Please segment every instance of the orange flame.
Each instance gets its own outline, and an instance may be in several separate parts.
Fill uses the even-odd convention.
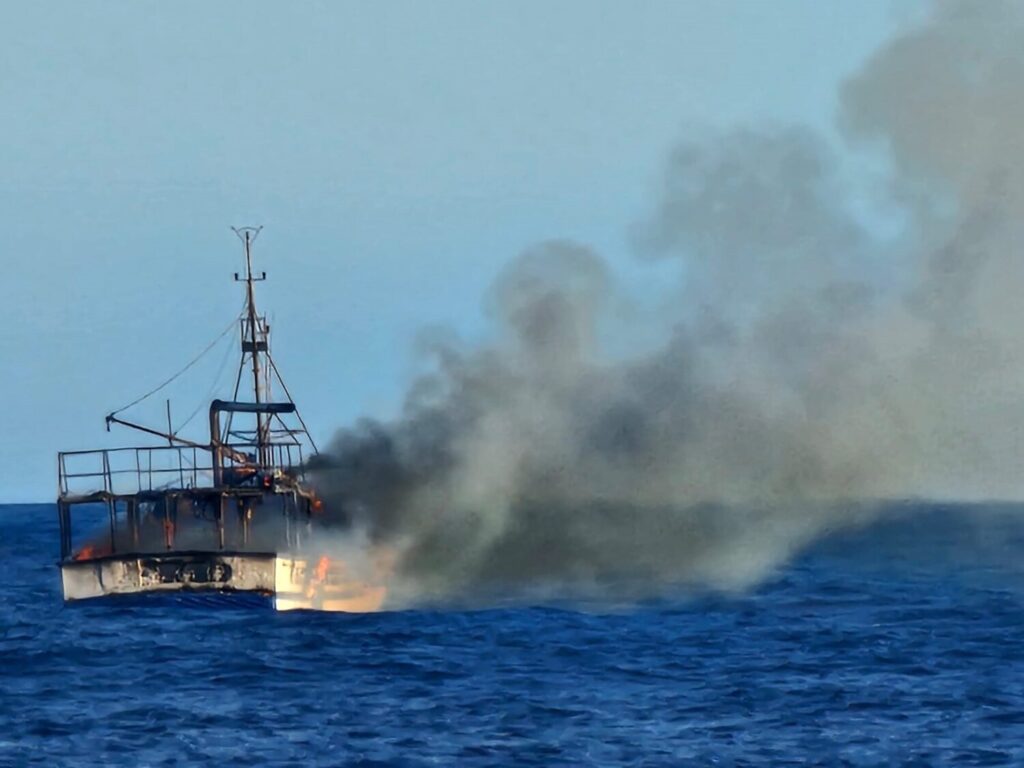
[[[72,556],[72,560],[77,561],[83,561],[103,557],[111,553],[109,546],[94,542],[83,545],[79,551]]]
[[[319,560],[314,573],[315,578],[318,582],[322,582],[326,580],[330,566],[330,558],[326,556],[322,556]]]
[[[355,575],[343,560],[322,555],[310,569],[302,591],[304,599],[299,604],[291,603],[288,607],[311,608],[319,610],[359,613],[375,612],[380,610],[387,596],[388,590],[384,583],[385,579],[380,562],[375,561],[371,581],[366,581]]]
[[[322,556],[319,560],[313,572],[306,589],[306,597],[312,600],[321,590],[321,588],[327,580],[328,573],[330,568],[330,558],[326,556]]]

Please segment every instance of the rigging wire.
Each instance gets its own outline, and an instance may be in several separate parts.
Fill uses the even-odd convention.
[[[288,400],[294,404],[294,401],[283,378],[277,368],[276,364],[268,350],[267,358],[272,369],[283,389]],[[296,407],[295,414],[313,449],[315,454],[319,455],[319,451],[314,440],[297,408]]]
[[[210,389],[206,396],[196,407],[187,418],[174,429],[173,434],[177,435],[187,426],[202,409],[204,405],[208,404],[220,383],[222,376],[233,351],[232,345],[225,346],[225,353],[219,365]],[[223,333],[218,340],[225,338]]]
[[[145,400],[163,389],[187,371],[212,349],[230,331],[235,327],[236,322],[240,319],[242,312],[239,312],[216,338],[205,348],[181,369],[159,385],[148,392],[129,403],[111,412],[110,415],[112,416],[122,412]]]

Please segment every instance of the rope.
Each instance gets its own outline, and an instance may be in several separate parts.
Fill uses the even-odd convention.
[[[115,415],[134,406],[150,397],[163,389],[187,371],[201,359],[205,355],[233,328],[240,317],[241,313],[238,314],[231,321],[223,331],[204,349],[181,369],[159,385],[143,395],[129,403],[111,412],[111,416]]]
[[[214,378],[213,383],[205,399],[200,401],[196,407],[186,419],[175,428],[173,434],[177,435],[186,427],[212,398],[215,393],[228,362],[232,349],[230,345],[225,348],[225,352]],[[223,333],[220,338],[223,339]]]

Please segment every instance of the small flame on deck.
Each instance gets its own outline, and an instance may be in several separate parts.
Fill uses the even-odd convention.
[[[72,557],[73,561],[85,561],[108,556],[112,553],[109,545],[100,540],[85,543]]]
[[[388,552],[379,552],[374,554],[367,568],[354,567],[352,563],[340,557],[320,556],[315,562],[311,559],[306,578],[301,593],[304,599],[300,602],[278,598],[278,609],[300,608],[332,612],[369,613],[381,611],[388,596],[387,582],[393,569],[394,555]]]

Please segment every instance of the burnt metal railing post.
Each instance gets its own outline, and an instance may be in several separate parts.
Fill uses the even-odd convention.
[[[112,483],[112,479],[110,473],[109,455],[107,450],[102,450],[102,468],[104,485],[103,490],[108,493],[111,493]]]
[[[218,495],[217,515],[218,545],[220,550],[224,550],[225,541],[224,518],[224,507],[226,499],[223,495]]]
[[[239,501],[242,503],[242,537],[244,546],[248,546],[249,542],[249,525],[252,515],[252,505],[251,501],[247,500],[243,502]]]
[[[128,521],[128,525],[131,533],[132,543],[133,547],[137,549],[139,545],[139,535],[138,520],[137,499],[131,498],[126,501],[127,508],[126,512]]]
[[[171,512],[172,502],[176,513],[177,497],[175,494],[168,494],[163,500],[163,519],[164,527],[165,547],[169,552],[173,547],[173,535],[174,523],[171,518]]]
[[[110,530],[110,545],[109,549],[112,554],[116,552],[116,501],[112,498],[108,498],[107,503],[109,516]]]
[[[61,539],[60,537],[61,560],[65,560],[70,555],[71,547],[71,526],[69,505],[61,500],[58,504],[58,510]]]

